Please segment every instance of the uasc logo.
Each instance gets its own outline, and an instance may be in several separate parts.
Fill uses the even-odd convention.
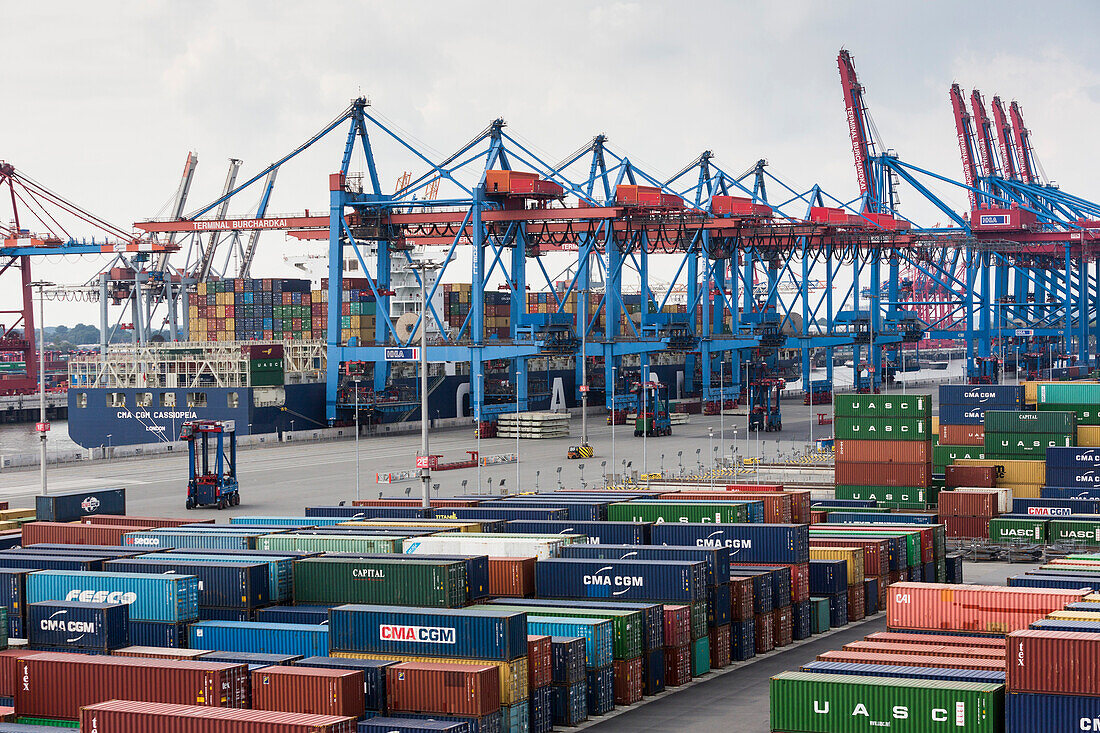
[[[456,632],[455,628],[439,627],[429,627],[382,624],[379,628],[380,639],[384,641],[417,642],[443,644],[456,644]]]

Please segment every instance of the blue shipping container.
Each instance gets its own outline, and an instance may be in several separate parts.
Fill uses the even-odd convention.
[[[811,611],[812,609],[810,600],[806,600],[792,604],[792,636],[793,640],[802,640],[810,637],[812,633],[811,624]],[[877,607],[877,594],[876,596],[876,609]]]
[[[357,670],[363,672],[364,680],[365,710],[386,712],[386,669],[397,662],[385,660],[339,658],[324,656],[306,657],[296,662],[294,666],[307,667],[315,667]]]
[[[909,514],[897,512],[883,513],[861,512],[828,512],[827,523],[854,524],[908,524],[929,525],[938,523],[936,515],[920,514]]]
[[[526,655],[528,627],[525,614],[508,611],[441,609],[412,611],[406,607],[352,604],[333,608],[330,613],[332,650],[390,654],[408,654],[426,656],[452,656],[491,660],[513,660]]]
[[[501,707],[501,730],[505,733],[529,733],[530,707],[529,699],[524,701],[508,706]]]
[[[1040,497],[1045,498],[1100,498],[1100,494],[1096,493],[1100,488],[1100,468],[1079,468],[1048,468],[1046,475],[1046,486],[1056,488],[1054,493],[1041,492]]]
[[[847,592],[825,596],[829,599],[830,617],[830,626],[834,628],[848,624],[848,615]]]
[[[96,650],[104,652],[129,645],[129,619],[128,606],[124,604],[88,603],[65,601],[51,601],[30,604],[27,609],[27,621],[28,641],[33,646],[71,647]]]
[[[612,598],[628,600],[705,601],[706,568],[704,562],[603,560],[576,558],[552,558],[537,562],[535,566],[535,579],[536,595],[545,598]]]
[[[42,555],[27,553],[0,552],[0,568],[11,569],[42,570],[102,571],[104,559],[100,558],[94,558],[60,555]]]
[[[722,626],[730,624],[732,608],[730,583],[729,582],[706,587],[707,603],[707,617],[708,627]]]
[[[162,554],[187,560],[201,560],[219,562],[254,563],[266,563],[269,569],[269,589],[272,594],[272,600],[279,602],[292,600],[292,586],[293,578],[292,569],[294,558],[275,555],[264,555],[257,551],[245,551],[218,553],[211,551],[199,551],[191,552],[182,550]]]
[[[984,414],[987,409],[997,409],[983,405],[958,405],[942,404],[939,409],[940,425],[984,425]]]
[[[1100,719],[1100,698],[1096,697],[1014,692],[1005,692],[1005,721],[1007,733],[1065,733],[1069,731],[1084,731],[1097,730]]]
[[[611,501],[589,501],[557,499],[544,497],[528,499],[524,497],[514,497],[516,498],[494,502],[493,507],[512,508],[539,507],[544,508],[564,508],[567,513],[565,519],[569,521],[607,521],[607,508]]]
[[[804,563],[809,560],[809,535],[808,524],[720,524],[698,523],[661,523],[653,526],[651,530],[652,544],[671,545],[691,545],[707,547],[724,546],[730,549],[731,562],[779,563],[783,564]]]
[[[0,605],[6,609],[8,622],[8,638],[26,638],[24,625],[26,600],[25,591],[25,581],[27,574],[34,571],[22,569],[1,569],[0,574]]]
[[[202,661],[211,661],[237,663],[253,665],[274,666],[283,666],[295,664],[303,658],[299,655],[272,654],[237,652],[213,651],[202,656]]]
[[[578,534],[587,536],[591,544],[636,545],[650,544],[650,533],[651,523],[639,522],[589,522],[555,521],[515,520],[507,522],[506,531],[512,533],[556,534]]]
[[[731,639],[731,659],[735,661],[744,661],[755,656],[755,619],[750,619],[732,623],[730,631]]]
[[[553,699],[554,721],[555,726],[573,727],[578,725],[586,720],[588,716],[587,695],[587,680],[582,680],[569,685],[552,685]]]
[[[310,625],[327,624],[331,606],[317,605],[306,605],[302,606],[273,606],[257,610],[255,620],[259,622],[303,624]]]
[[[605,667],[586,670],[586,679],[588,710],[588,715],[602,715],[611,711],[614,707],[614,668],[609,664]]]
[[[1006,583],[1010,587],[1027,587],[1069,589],[1073,590],[1085,588],[1096,590],[1100,589],[1100,578],[1088,576],[1041,576],[1028,574],[1024,575],[1009,576]]]
[[[1082,447],[1048,447],[1046,454],[1046,462],[1048,477],[1051,469],[1079,468],[1087,470],[1093,468],[1100,468],[1100,448]]]
[[[27,575],[26,594],[28,603],[56,600],[129,604],[130,620],[175,623],[198,618],[198,580],[194,576],[127,573],[91,573],[56,571],[42,571]]]
[[[553,691],[549,685],[533,690],[529,697],[529,733],[550,733],[553,728]]]
[[[254,611],[251,609],[209,607],[200,605],[199,610],[199,621],[211,620],[228,621],[254,621]]]
[[[787,567],[760,566],[755,565],[734,563],[731,567],[731,573],[760,572],[766,573],[771,584],[772,604],[775,608],[787,606],[791,604],[792,587],[791,568]]]
[[[245,564],[220,561],[187,560],[164,557],[142,557],[108,561],[103,565],[106,571],[140,573],[161,572],[195,576],[198,580],[200,606],[224,608],[249,609],[267,604],[272,600],[269,590],[269,566],[264,563]]]
[[[561,556],[568,557],[626,560],[668,560],[697,562],[702,561],[707,564],[707,585],[714,585],[727,579],[730,575],[729,550],[724,547],[709,548],[688,546],[682,547],[675,547],[660,545],[632,545],[581,544],[562,547]]]
[[[585,641],[585,662],[588,669],[612,665],[613,628],[611,621],[605,619],[570,617],[541,616],[528,618],[527,633],[534,635],[557,637],[582,637]]]
[[[154,530],[128,533],[123,536],[123,545],[153,549],[170,548],[217,549],[255,549],[255,537],[260,536],[253,531],[246,533],[238,531],[227,531],[216,533],[199,531],[192,529],[175,529],[171,530]]]
[[[467,519],[475,521],[483,519],[510,520],[549,520],[566,521],[568,516],[568,510],[564,508],[514,507],[501,507],[480,506],[476,507],[456,507],[438,508],[431,510],[433,518],[440,519],[460,520]]]
[[[652,696],[663,692],[665,688],[666,662],[665,652],[662,648],[645,652],[644,670],[645,669],[644,696]]]
[[[343,517],[347,519],[419,519],[430,518],[431,510],[418,507],[333,506],[306,506],[304,513],[304,517]]]
[[[1009,409],[1022,407],[1024,400],[1024,386],[1010,385],[945,385],[939,386],[939,401],[942,421],[942,409],[944,405],[980,405],[990,409]]]
[[[810,594],[820,596],[846,593],[848,585],[847,576],[847,562],[843,560],[811,560],[809,564],[810,568]]]
[[[503,733],[502,715],[500,709],[489,715],[478,717],[455,716],[432,713],[421,713],[401,712],[399,717],[415,719],[413,721],[449,723],[460,723],[466,725],[470,733]]]
[[[586,666],[586,640],[581,637],[551,637],[552,653],[552,684],[571,685],[584,682],[584,670]]]
[[[771,574],[766,571],[758,571],[746,569],[739,572],[731,567],[731,577],[747,577],[753,580],[753,600],[754,614],[768,613],[775,607]]]
[[[1038,630],[1051,631],[1063,631],[1083,633],[1096,633],[1100,632],[1100,621],[1085,621],[1065,619],[1040,619],[1029,625],[1029,628]]]
[[[140,621],[130,620],[129,628],[130,645],[169,648],[184,648],[188,646],[187,632],[190,622],[170,623]]]
[[[663,607],[660,603],[603,601],[588,599],[569,599],[568,605],[580,608],[593,609],[609,609],[631,611],[639,611],[642,615],[642,626],[641,631],[647,650],[663,648]],[[541,606],[558,607],[562,605],[562,600],[555,599],[524,598],[520,600],[513,598],[488,599],[485,603],[500,605],[514,605],[518,602],[526,606]]]
[[[36,519],[40,521],[59,522],[79,521],[82,517],[100,514],[111,515],[126,515],[126,490],[119,488],[60,493],[36,496]]]
[[[801,671],[829,674],[840,674],[866,676],[883,676],[904,678],[1001,684],[1005,683],[1005,672],[1001,670],[974,670],[947,668],[894,666],[826,661],[813,661],[799,667]]]
[[[290,654],[306,656],[322,656],[327,654],[329,649],[329,630],[326,626],[248,622],[212,621],[202,621],[189,626],[188,644],[190,648],[277,654]]]
[[[1100,499],[1075,499],[1035,498],[1013,498],[1012,503],[1012,513],[1033,516],[1060,516],[1072,514],[1100,514]]]

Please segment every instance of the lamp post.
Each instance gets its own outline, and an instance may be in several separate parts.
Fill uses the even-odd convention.
[[[422,494],[422,508],[430,507],[429,490],[430,486],[429,427],[427,386],[428,382],[427,373],[428,362],[427,357],[427,309],[425,280],[429,272],[435,271],[439,266],[433,262],[422,260],[410,264],[408,268],[419,273],[421,301],[420,330],[420,348],[419,361],[420,365],[421,419],[421,446],[420,457],[422,457],[420,471]]]
[[[615,442],[615,426],[617,419],[616,415],[615,394],[615,388],[617,367],[612,366],[611,399],[611,444],[611,463],[613,471],[616,465]]]
[[[522,492],[520,476],[521,467],[520,462],[520,391],[519,386],[520,376],[520,372],[517,368],[516,375],[516,464],[516,492]]]
[[[353,379],[355,394],[355,427],[356,431],[355,442],[355,465],[356,487],[356,499],[360,499],[360,464],[359,441],[360,426],[359,391],[360,379]]]
[[[708,434],[710,449],[710,456],[713,462],[714,459],[713,440],[713,429],[711,426],[708,430]],[[713,492],[713,485],[714,467],[712,466],[708,473],[710,474],[711,482],[711,489]]]
[[[587,416],[588,394],[587,372],[586,349],[586,337],[588,322],[587,313],[581,313],[580,316],[582,325],[581,330],[581,350],[582,382],[581,387],[582,425],[582,445],[587,447],[588,443]],[[584,301],[587,305],[587,290],[581,290],[585,295]]]
[[[42,495],[47,495],[47,435],[49,426],[46,417],[45,386],[45,361],[44,357],[45,339],[44,308],[45,288],[51,287],[53,283],[42,281],[37,281],[29,284],[38,289],[39,301],[39,393],[40,410],[39,422],[36,426],[40,439],[40,490]]]
[[[720,398],[719,405],[720,427],[720,440],[719,445],[721,446],[724,439],[724,398],[725,394],[724,373],[724,359],[720,358]]]
[[[477,425],[476,429],[477,455],[477,486],[480,487],[482,477],[481,473],[482,463],[480,443],[481,437],[481,404],[484,398],[484,374],[479,374],[478,382],[476,386],[477,392],[475,396],[475,401],[476,421]]]

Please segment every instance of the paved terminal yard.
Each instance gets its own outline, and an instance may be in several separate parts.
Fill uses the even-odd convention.
[[[691,685],[584,726],[599,733],[669,731],[758,733],[768,731],[768,679],[775,673],[796,668],[818,654],[885,628],[885,614],[756,658]],[[289,444],[243,450],[238,457],[242,497],[240,506],[224,510],[193,510],[193,516],[224,518],[237,514],[300,514],[306,504],[334,503],[355,498],[356,473],[354,440]],[[126,488],[129,514],[177,516],[185,514],[186,456],[182,454],[50,467],[49,486],[56,491],[120,486]],[[597,456],[581,461],[564,459],[567,447],[580,441],[580,417],[573,417],[570,438],[520,441],[520,481],[524,490],[556,488],[559,466],[563,485],[579,488],[582,478],[591,486],[602,484],[600,462],[612,463],[610,429],[603,420],[589,419],[589,436]],[[787,459],[807,450],[810,438],[831,435],[831,426],[816,425],[816,412],[832,413],[831,405],[809,407],[792,401],[784,404],[784,432],[754,435],[746,442],[745,417],[725,416],[724,454],[762,455],[771,463],[777,456]],[[375,483],[375,473],[411,469],[419,443],[419,434],[360,438],[360,491],[363,498],[404,495],[406,487],[418,496],[419,484],[412,480],[388,485]],[[659,472],[663,453],[665,473],[677,473],[680,459],[686,471],[697,468],[696,449],[703,458],[719,441],[721,421],[718,416],[692,415],[688,424],[675,427],[673,436],[646,440],[646,464],[651,472]],[[0,501],[8,500],[13,507],[30,506],[38,489],[37,470],[0,472]],[[448,460],[459,460],[477,446],[472,429],[433,431],[431,449]],[[965,581],[1001,584],[1008,575],[1024,572],[1024,566],[993,563],[966,563]],[[642,468],[643,439],[633,437],[632,426],[616,426],[615,462],[631,461],[633,471]],[[440,484],[439,494],[461,493],[464,480],[468,494],[476,492],[477,468],[434,473],[432,482]],[[482,490],[491,478],[494,492],[516,490],[516,464],[482,468]],[[480,441],[483,456],[516,451],[515,440],[487,439]],[[738,480],[752,482],[752,472]]]

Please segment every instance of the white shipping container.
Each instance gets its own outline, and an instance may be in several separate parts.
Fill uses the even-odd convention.
[[[541,559],[558,557],[562,546],[577,541],[578,535],[528,535],[489,533],[455,533],[434,535],[404,539],[402,551],[406,554],[479,554],[494,557],[534,557]]]
[[[972,487],[954,487],[953,491],[976,493],[978,492],[995,494],[997,497],[996,501],[998,514],[1010,513],[1012,508],[1012,489],[1004,488]]]

